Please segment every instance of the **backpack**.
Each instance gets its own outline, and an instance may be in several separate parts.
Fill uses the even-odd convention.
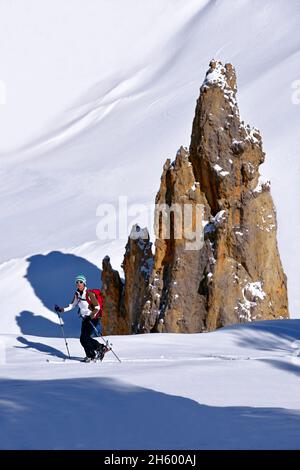
[[[96,297],[100,308],[98,313],[93,317],[93,319],[97,319],[102,317],[103,315],[103,308],[104,298],[100,290],[101,289],[88,289],[86,292],[86,299],[89,305],[91,305],[91,302],[88,296],[88,295],[91,291]]]

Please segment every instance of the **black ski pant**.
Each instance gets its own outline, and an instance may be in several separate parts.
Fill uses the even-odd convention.
[[[82,320],[82,322],[80,341],[85,351],[87,357],[92,358],[96,357],[95,356],[95,351],[100,349],[99,348],[99,342],[98,342],[90,336],[94,333],[94,329],[92,325],[93,324],[97,329],[97,325],[99,321],[98,319],[91,320],[90,317],[87,317]]]

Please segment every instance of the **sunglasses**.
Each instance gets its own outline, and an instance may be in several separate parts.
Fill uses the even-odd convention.
[[[84,282],[82,281],[76,281],[76,284],[84,284]]]

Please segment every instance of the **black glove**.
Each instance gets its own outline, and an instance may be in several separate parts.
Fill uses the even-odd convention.
[[[63,308],[58,306],[59,305],[55,305],[55,307],[54,308],[56,313],[61,313],[65,310]]]

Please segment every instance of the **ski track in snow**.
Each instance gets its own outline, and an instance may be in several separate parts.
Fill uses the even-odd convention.
[[[152,358],[143,358],[139,359],[125,358],[120,357],[122,363],[145,363],[152,362],[150,363],[173,362],[185,362],[200,361],[212,359],[215,360],[215,359],[233,361],[246,361],[251,360],[258,361],[263,360],[290,359],[294,359],[299,356],[287,355],[271,355],[254,357],[245,356],[223,355],[216,355],[212,354],[210,355],[206,355],[195,357],[186,357]],[[63,364],[67,365],[80,363],[80,360],[66,360],[58,361],[47,360],[45,361],[51,364]],[[115,360],[110,359],[106,359],[100,364],[109,363],[113,363],[118,362],[116,358]],[[98,362],[94,363],[89,364],[98,364]],[[300,357],[299,359],[299,365],[300,363]]]
[[[118,205],[118,195],[127,195],[131,203],[153,203],[165,157],[173,158],[180,145],[189,145],[196,100],[210,60],[214,58],[233,63],[238,75],[238,100],[242,120],[261,129],[267,161],[260,170],[270,181],[278,216],[278,241],[284,268],[287,275],[291,317],[299,319],[300,299],[298,282],[300,218],[296,217],[299,198],[299,107],[292,100],[293,84],[299,77],[299,33],[300,9],[297,1],[255,0],[238,2],[230,9],[227,1],[189,0],[154,0],[142,6],[139,0],[91,1],[86,9],[78,2],[66,0],[60,7],[60,18],[53,2],[31,0],[35,8],[1,2],[0,55],[1,72],[7,83],[7,103],[0,107],[1,213],[7,237],[0,247],[1,318],[0,353],[0,425],[2,433],[0,447],[4,449],[144,449],[299,449],[300,419],[299,381],[300,369],[300,320],[281,321],[239,325],[213,333],[189,335],[144,335],[114,338],[115,350],[122,362],[110,355],[101,363],[81,364],[78,359],[83,353],[79,340],[80,324],[75,314],[64,317],[65,329],[74,359],[63,361],[65,351],[56,316],[52,311],[54,303],[67,304],[72,298],[74,273],[86,272],[91,284],[99,282],[101,259],[108,253],[115,269],[120,267],[127,240],[104,241],[96,239],[97,209],[102,202]],[[100,438],[91,440],[91,429]],[[132,223],[149,224],[135,218]],[[114,14],[117,2],[119,15]]]

